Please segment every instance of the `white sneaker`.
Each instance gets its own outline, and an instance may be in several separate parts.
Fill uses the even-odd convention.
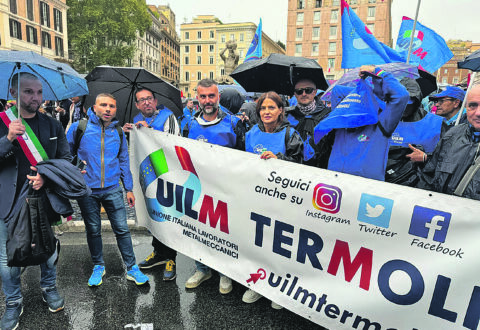
[[[233,288],[231,279],[225,276],[221,275],[220,277],[219,290],[221,294],[227,294],[231,292]]]
[[[280,305],[272,301],[271,303],[271,307],[274,309],[279,310],[284,308]]]
[[[248,289],[244,294],[242,298],[242,301],[246,303],[253,303],[263,297],[262,295],[250,289]]]
[[[201,272],[198,269],[187,281],[185,284],[185,287],[190,289],[198,287],[201,283],[211,278],[212,275],[210,270],[208,273]]]

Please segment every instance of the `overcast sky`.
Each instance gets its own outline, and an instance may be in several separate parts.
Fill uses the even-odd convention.
[[[209,14],[217,16],[223,23],[246,22],[251,22],[258,24],[260,17],[262,18],[263,32],[274,40],[280,40],[285,43],[286,39],[288,0],[151,0],[147,0],[147,4],[164,5],[169,4],[176,16],[177,30],[179,30],[179,25],[185,22],[191,22],[194,16]],[[480,14],[480,0],[423,0],[420,7],[419,20],[422,24],[434,30],[446,40],[453,39],[471,40],[475,42],[480,42],[480,24],[478,18]],[[394,0],[392,6],[392,36],[395,42],[397,36],[402,16],[407,16],[414,18],[418,0]]]

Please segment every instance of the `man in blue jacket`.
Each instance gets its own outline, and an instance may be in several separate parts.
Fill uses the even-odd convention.
[[[157,107],[158,102],[153,92],[146,88],[141,88],[136,91],[135,95],[137,108],[140,112],[133,120],[135,125],[138,127],[142,126],[176,135],[180,135],[180,129],[177,121],[172,111],[166,108],[159,111]],[[148,269],[165,264],[165,269],[163,279],[166,281],[174,280],[176,277],[176,259],[177,251],[160,242],[157,238],[152,237],[152,245],[154,250],[146,259],[139,263],[139,268],[144,269]],[[124,125],[124,130],[128,131],[133,128],[133,124],[128,123]]]
[[[220,98],[217,83],[209,79],[203,79],[197,83],[197,97],[200,109],[184,128],[182,134],[185,137],[226,147],[240,149],[244,145],[245,127],[242,121],[237,117],[222,111],[219,102]],[[198,287],[202,282],[211,278],[211,269],[207,266],[197,261],[196,262],[197,271],[186,281],[185,287],[190,289]],[[232,291],[232,280],[224,275],[220,275],[219,292],[226,295]]]
[[[8,267],[7,263],[6,246],[8,235],[6,220],[19,195],[21,189],[28,180],[34,190],[39,190],[44,186],[45,180],[40,174],[33,175],[29,172],[34,168],[21,146],[20,142],[25,135],[32,139],[32,134],[36,136],[49,159],[65,159],[71,162],[71,156],[62,126],[60,122],[37,111],[43,100],[43,92],[42,83],[35,75],[28,73],[21,73],[20,82],[20,114],[23,120],[19,120],[16,106],[1,114],[0,127],[0,242],[0,271],[6,305],[4,314],[1,321],[1,329],[14,329],[18,327],[19,318],[23,311],[23,298],[21,292],[20,267]],[[52,313],[64,309],[64,300],[58,293],[56,286],[56,261],[58,256],[56,252],[45,263],[41,264],[41,276],[40,283],[43,298]],[[12,77],[12,86],[10,90],[12,96],[17,97],[18,73]],[[25,133],[28,126],[33,133]]]
[[[127,269],[127,279],[133,281],[139,286],[148,282],[148,277],[141,272],[136,264],[131,237],[127,223],[126,211],[124,203],[123,192],[119,184],[120,179],[126,191],[129,205],[133,207],[135,203],[135,198],[132,191],[133,185],[129,164],[128,148],[125,136],[122,131],[117,129],[118,122],[115,117],[117,111],[115,98],[109,94],[98,94],[93,110],[88,111],[88,123],[78,146],[76,136],[79,122],[73,123],[66,136],[73,154],[76,150],[78,159],[87,162],[85,181],[92,190],[92,194],[88,197],[77,200],[85,223],[88,244],[94,268],[88,283],[89,286],[98,286],[102,284],[102,279],[105,273],[105,264],[103,258],[100,209],[101,204],[106,211],[116,238],[119,249]]]

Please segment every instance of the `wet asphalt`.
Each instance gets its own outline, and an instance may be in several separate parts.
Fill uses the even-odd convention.
[[[124,266],[112,232],[106,229],[103,233],[104,253],[106,272],[102,285],[95,288],[88,287],[87,282],[92,270],[92,265],[84,232],[65,232],[59,238],[61,242],[61,251],[57,271],[57,287],[66,300],[64,311],[52,314],[42,301],[39,285],[40,267],[28,267],[22,275],[22,291],[24,298],[24,312],[21,317],[19,329],[97,329],[101,330],[118,329],[298,329],[322,329],[319,326],[285,309],[275,310],[271,308],[270,301],[264,298],[252,304],[245,304],[241,300],[245,287],[235,282],[231,294],[223,295],[218,292],[219,278],[217,274],[197,288],[190,291],[184,287],[184,283],[195,270],[194,260],[180,254],[177,258],[177,278],[173,281],[165,282],[162,277],[163,265],[144,272],[151,278],[148,285],[138,286],[126,279]],[[146,230],[132,230],[132,238],[138,263],[151,252],[151,236]],[[0,304],[0,312],[3,316],[4,304]],[[0,299],[4,300],[3,292]]]

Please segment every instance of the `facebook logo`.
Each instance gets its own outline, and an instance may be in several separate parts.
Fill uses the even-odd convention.
[[[445,242],[446,237],[450,222],[451,217],[451,213],[444,212],[415,205],[409,229],[409,234],[443,243]]]
[[[364,222],[384,228],[388,228],[394,202],[393,200],[373,195],[363,193],[361,197],[357,218],[359,221]]]

